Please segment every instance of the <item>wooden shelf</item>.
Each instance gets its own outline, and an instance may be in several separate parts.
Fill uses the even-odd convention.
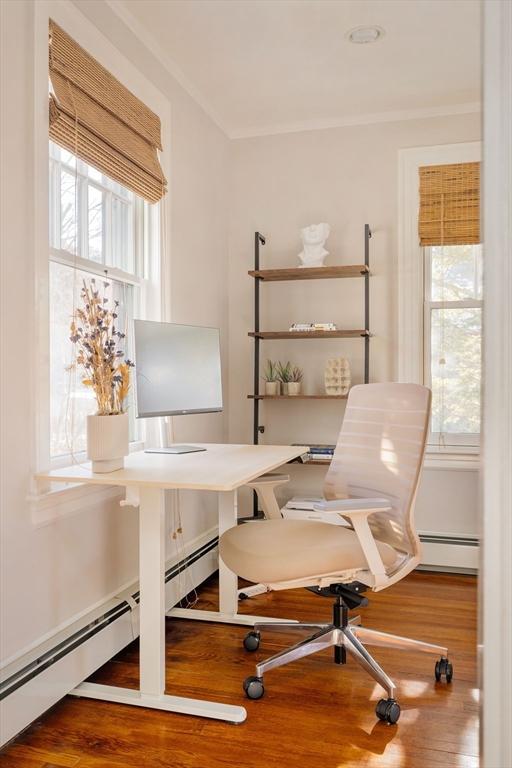
[[[370,336],[370,332],[363,329],[357,330],[316,331],[271,331],[249,332],[248,336],[263,339],[308,339],[331,338],[354,338]]]
[[[369,268],[365,264],[357,265],[293,268],[278,269],[252,270],[247,273],[251,276],[257,278],[263,281],[285,281],[298,280],[321,279],[344,278],[363,277],[369,273]]]
[[[252,399],[285,400],[312,399],[327,400],[346,400],[348,396],[344,395],[311,394],[301,394],[299,395],[247,395],[247,399]]]

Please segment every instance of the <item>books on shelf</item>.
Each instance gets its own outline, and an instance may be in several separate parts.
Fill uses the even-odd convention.
[[[335,445],[323,444],[308,444],[309,451],[301,456],[299,460],[303,463],[307,463],[309,461],[324,461],[327,463],[331,461],[335,450]],[[301,445],[301,443],[297,443],[296,445]]]
[[[332,323],[293,323],[289,329],[290,332],[325,331],[334,331],[338,330],[336,324]]]

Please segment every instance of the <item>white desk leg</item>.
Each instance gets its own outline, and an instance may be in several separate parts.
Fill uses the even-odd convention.
[[[72,695],[161,710],[240,723],[246,719],[246,710],[242,707],[196,699],[165,695],[165,492],[157,488],[140,487],[139,536],[140,624],[140,691],[84,682],[72,691]]]
[[[289,619],[260,616],[238,613],[238,578],[223,562],[219,555],[219,612],[199,609],[181,608],[174,608],[166,614],[171,617],[213,622],[253,626],[256,622],[275,623],[290,623]],[[229,492],[218,492],[218,516],[219,538],[230,528],[236,526],[238,522],[237,490]]]
[[[142,695],[159,696],[163,694],[165,689],[165,492],[157,488],[141,487],[140,492],[139,533],[140,610],[140,690]]]
[[[237,575],[227,568],[219,555],[219,610],[221,614],[236,615],[238,608],[238,580]],[[237,501],[237,490],[230,492],[219,492],[218,497],[218,516],[219,538],[229,529],[237,525],[238,510]]]

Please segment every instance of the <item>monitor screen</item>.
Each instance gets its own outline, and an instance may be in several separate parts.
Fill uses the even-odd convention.
[[[220,411],[223,409],[219,329],[161,322],[134,320],[136,397],[138,417],[147,417]]]

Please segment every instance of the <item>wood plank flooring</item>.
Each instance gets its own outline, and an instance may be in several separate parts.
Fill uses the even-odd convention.
[[[167,619],[167,687],[173,694],[208,698],[247,706],[248,720],[240,726],[71,697],[64,699],[0,753],[0,768],[317,768],[344,768],[349,765],[373,768],[478,768],[478,728],[476,668],[476,578],[465,576],[416,572],[388,590],[370,596],[370,606],[361,610],[364,625],[449,646],[454,668],[453,684],[434,683],[433,660],[427,655],[373,649],[374,655],[397,684],[403,714],[397,726],[388,726],[375,720],[374,705],[383,692],[354,662],[342,667],[332,664],[332,652],[326,651],[267,673],[265,698],[255,702],[246,700],[241,687],[242,680],[253,671],[255,657],[263,658],[298,640],[297,632],[267,633],[257,654],[249,654],[242,649],[243,627]],[[331,602],[301,589],[256,597],[243,603],[243,611],[301,619],[330,619]],[[90,679],[99,682],[136,688],[138,680],[138,642],[134,642]],[[201,590],[199,607],[216,607],[216,583],[213,578]]]

